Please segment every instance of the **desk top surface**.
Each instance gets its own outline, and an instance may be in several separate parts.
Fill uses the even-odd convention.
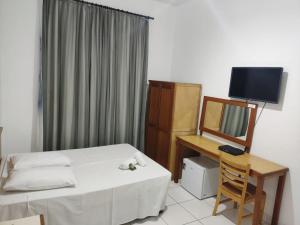
[[[284,173],[288,171],[288,168],[280,165],[276,163],[251,154],[246,153],[239,156],[232,156],[234,160],[236,160],[241,163],[245,163],[250,164],[251,173],[255,175],[265,176],[280,173]],[[183,136],[177,137],[180,142],[185,144],[185,146],[189,147],[212,158],[219,159],[221,154],[228,154],[217,149],[222,144],[205,137],[198,135],[193,135],[189,136]]]

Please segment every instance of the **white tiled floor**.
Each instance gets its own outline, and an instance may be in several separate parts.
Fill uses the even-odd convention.
[[[195,218],[179,204],[175,204],[175,205],[168,206],[167,210],[166,210],[162,213],[161,217],[166,224],[179,225],[186,224],[195,221]]]
[[[131,222],[125,225],[234,225],[236,220],[237,210],[232,208],[232,203],[220,205],[218,210],[219,214],[215,217],[211,216],[213,210],[215,199],[211,198],[203,200],[199,200],[185,190],[177,184],[171,183],[169,188],[168,195],[166,203],[167,207],[165,211],[161,213],[158,217],[150,217],[143,220],[138,220]],[[243,225],[251,225],[251,218],[247,218],[243,220]]]

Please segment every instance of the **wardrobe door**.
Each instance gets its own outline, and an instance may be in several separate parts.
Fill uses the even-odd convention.
[[[158,86],[150,86],[148,98],[148,125],[157,126],[158,122],[158,118],[160,110],[159,108],[160,104],[160,94],[161,88]]]
[[[166,168],[168,168],[169,157],[170,141],[170,137],[172,125],[173,104],[174,94],[174,83],[154,81],[150,81],[148,96],[148,106],[146,128],[146,147],[145,149],[148,156],[153,159]]]
[[[152,126],[148,126],[147,130],[146,141],[146,153],[151,159],[156,160],[157,154],[157,141],[158,133],[156,128]]]
[[[160,94],[159,111],[159,115],[158,128],[164,131],[169,132],[171,132],[170,131],[172,127],[172,117],[173,107],[174,89],[174,85],[169,84],[167,85],[162,86]]]
[[[159,112],[160,92],[160,85],[156,84],[150,83],[148,95],[147,118],[146,122],[145,151],[146,155],[147,155],[154,160],[156,160],[157,146],[157,139],[158,135],[157,131],[158,121]]]
[[[158,133],[157,146],[156,161],[163,166],[168,169],[169,158],[170,140],[170,133],[159,130]]]

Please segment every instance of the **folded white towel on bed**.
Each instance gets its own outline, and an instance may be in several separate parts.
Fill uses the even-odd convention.
[[[147,166],[146,165],[146,161],[145,161],[143,156],[142,153],[138,152],[137,151],[134,155],[134,157],[136,160],[138,165],[142,166],[143,167]]]
[[[132,158],[128,159],[120,164],[119,169],[123,170],[127,170],[130,169],[130,165],[134,166],[137,165],[137,160],[135,158]]]
[[[142,153],[138,152],[136,152],[133,156],[133,157],[126,160],[120,164],[119,169],[124,170],[129,170],[127,169],[136,170],[135,165],[138,165],[144,167],[146,166],[146,161],[145,161]]]

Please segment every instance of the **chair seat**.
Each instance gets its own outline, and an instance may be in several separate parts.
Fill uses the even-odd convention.
[[[242,191],[234,186],[228,182],[227,182],[223,184],[223,191],[230,193],[230,194],[235,196],[238,199],[240,199],[242,194]],[[252,201],[255,197],[256,190],[256,186],[250,183],[247,184],[247,189],[245,199],[246,202]],[[262,194],[265,195],[265,192]]]

